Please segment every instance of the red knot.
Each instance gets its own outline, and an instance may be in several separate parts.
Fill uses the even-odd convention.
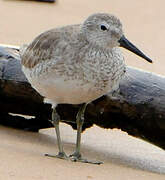
[[[52,114],[52,119],[51,121],[55,128],[56,132],[59,151],[58,155],[49,155],[47,156],[55,157],[88,163],[101,164],[99,161],[92,161],[82,158],[80,151],[80,146],[82,127],[84,120],[84,114],[87,104],[100,97],[119,88],[119,81],[125,76],[125,67],[124,58],[119,47],[123,47],[129,50],[145,59],[149,62],[153,61],[147,57],[129,41],[126,38],[123,33],[122,25],[119,19],[113,15],[102,13],[98,13],[90,16],[81,24],[64,26],[64,27],[57,28],[44,32],[37,37],[28,45],[21,48],[20,53],[21,57],[22,69],[31,85],[35,89],[45,98],[45,102],[50,103],[53,109]],[[76,104],[81,104],[81,105],[76,118],[77,126],[77,133],[76,150],[69,158],[65,153],[61,141],[59,127],[60,118],[56,111],[56,106],[61,103]]]

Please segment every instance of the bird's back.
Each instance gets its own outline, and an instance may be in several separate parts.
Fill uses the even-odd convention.
[[[39,63],[43,61],[51,60],[53,58],[60,56],[62,62],[62,58],[61,56],[69,53],[66,48],[70,46],[70,44],[74,41],[76,41],[77,35],[80,29],[80,25],[78,24],[76,25],[72,25],[54,29],[52,29],[43,33],[38,36],[28,45],[23,46],[20,50],[21,60],[22,65],[27,68],[31,69],[37,65]]]

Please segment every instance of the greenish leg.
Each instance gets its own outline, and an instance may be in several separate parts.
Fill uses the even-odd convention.
[[[74,153],[70,155],[70,159],[75,162],[78,162],[76,161],[86,163],[96,164],[100,165],[98,164],[102,164],[102,162],[96,161],[90,161],[86,159],[82,158],[80,151],[81,140],[81,136],[82,128],[84,121],[84,115],[86,108],[87,104],[85,103],[83,104],[82,104],[78,112],[76,117],[77,127],[77,133],[76,148]]]
[[[59,158],[62,159],[68,159],[68,158],[63,149],[62,143],[61,140],[59,127],[60,117],[56,111],[55,107],[52,112],[52,118],[51,123],[54,125],[57,137],[57,141],[59,150],[59,153],[57,155],[53,155],[45,154],[46,156]]]

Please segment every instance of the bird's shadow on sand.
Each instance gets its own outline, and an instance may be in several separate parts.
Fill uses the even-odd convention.
[[[165,174],[165,158],[161,159],[159,158],[157,159],[153,158],[152,160],[152,153],[150,157],[146,156],[144,159],[144,155],[142,156],[137,156],[131,153],[131,154],[125,152],[121,150],[114,152],[116,151],[110,149],[105,151],[104,152],[104,148],[102,149],[95,149],[94,144],[90,146],[88,145],[83,144],[81,148],[82,152],[83,155],[87,158],[92,159],[96,159],[105,163],[120,165],[131,168],[138,169],[151,172],[162,174]],[[22,139],[24,143],[31,143],[36,145],[37,146],[43,147],[43,151],[42,152],[44,157],[44,153],[48,153],[49,152],[44,152],[45,148],[52,152],[57,151],[57,146],[56,137],[54,137],[48,134],[42,133],[34,133],[21,130],[11,129],[13,130],[8,130],[8,135],[12,138],[17,138]],[[65,151],[71,153],[75,147],[75,144],[72,142],[65,141],[65,137],[63,141]],[[165,151],[163,155],[161,151],[161,154],[162,158],[165,154]],[[147,152],[147,154],[149,153],[151,152]],[[3,127],[2,130],[3,132]]]

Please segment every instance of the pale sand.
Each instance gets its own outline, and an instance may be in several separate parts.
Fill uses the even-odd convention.
[[[143,141],[134,138],[118,130],[105,130],[97,127],[91,128],[84,133],[82,137],[82,154],[89,159],[95,159],[104,161],[104,165],[96,165],[68,162],[63,160],[45,157],[43,153],[57,153],[57,148],[56,139],[54,135],[54,129],[41,130],[40,133],[34,133],[18,130],[2,127],[0,127],[0,135],[1,139],[0,148],[1,159],[0,172],[0,179],[12,179],[16,180],[23,179],[32,180],[43,179],[45,180],[50,179],[58,179],[79,180],[90,179],[99,180],[103,179],[124,180],[137,180],[141,179],[150,180],[154,179],[164,180],[164,175],[156,174],[159,173],[165,173],[165,151]],[[72,130],[72,128],[66,125],[61,125],[62,139],[63,137],[65,150],[69,155],[74,150],[75,144],[76,132]],[[156,171],[157,173],[151,173]]]
[[[17,180],[21,179],[34,180],[40,179],[47,180],[55,179],[66,180],[90,179],[133,180],[151,180],[153,179],[164,180],[165,176],[157,173],[165,173],[165,151],[143,141],[132,137],[118,130],[105,130],[97,127],[91,128],[83,133],[82,140],[82,151],[84,155],[90,159],[104,160],[105,164],[99,166],[87,164],[67,162],[62,160],[45,157],[44,153],[57,153],[56,137],[53,129],[42,130],[40,133],[34,133],[17,130],[0,126],[0,136],[1,140],[0,147],[1,160],[0,167],[0,180]],[[18,45],[29,42],[37,35],[41,32],[54,27],[69,24],[79,23],[90,14],[96,12],[107,12],[115,14],[122,20],[127,38],[154,59],[154,64],[152,65],[127,51],[123,50],[126,57],[127,64],[161,74],[165,75],[164,60],[165,53],[164,49],[165,25],[165,13],[164,9],[165,5],[165,1],[159,0],[155,1],[147,0],[140,1],[124,0],[125,1],[117,0],[85,0],[81,1],[73,0],[59,0],[58,3],[53,4],[28,1],[0,0],[0,43]],[[76,132],[72,130],[70,126],[61,125],[62,133],[62,137],[65,149],[68,154],[72,152],[75,146]]]

